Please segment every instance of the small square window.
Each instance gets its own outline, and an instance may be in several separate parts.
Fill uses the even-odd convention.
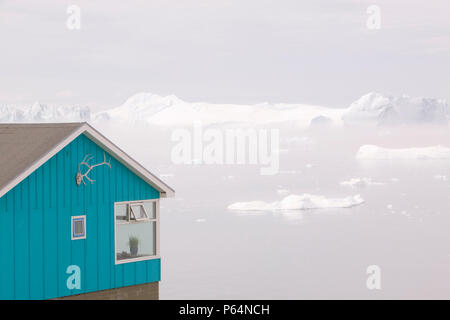
[[[71,239],[74,240],[82,239],[86,239],[86,217],[85,215],[83,216],[74,216],[72,217],[71,230],[71,235],[72,235]]]

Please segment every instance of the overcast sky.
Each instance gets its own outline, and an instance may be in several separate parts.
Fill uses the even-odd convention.
[[[272,102],[307,103],[336,107],[345,107],[364,93],[375,91],[393,95],[405,94],[450,99],[450,0],[393,0],[371,1],[341,0],[275,0],[177,0],[126,1],[0,0],[0,103],[26,104],[38,100],[43,103],[72,104],[86,104],[105,107],[121,105],[132,94],[144,91],[163,95],[174,94],[184,100],[193,101],[244,103]],[[77,5],[81,10],[81,30],[69,30],[66,25],[68,5]],[[381,8],[381,29],[373,30],[367,28],[367,7],[374,4]]]

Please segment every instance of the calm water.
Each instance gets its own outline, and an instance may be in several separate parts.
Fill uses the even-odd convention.
[[[418,131],[413,129],[393,132],[381,131],[365,133],[344,131],[306,132],[285,131],[281,133],[283,151],[280,156],[280,173],[273,176],[260,176],[258,166],[208,166],[170,165],[170,149],[160,146],[158,155],[148,152],[153,148],[155,139],[162,139],[166,145],[173,145],[164,134],[148,135],[140,148],[135,144],[131,153],[148,166],[166,175],[163,179],[177,190],[176,198],[162,201],[161,230],[162,277],[160,291],[161,299],[247,299],[370,298],[450,298],[450,166],[449,161],[356,161],[354,155],[360,145],[370,143],[391,147],[422,146],[440,144],[450,146],[448,129]],[[285,195],[277,194],[277,189],[287,189],[292,194],[310,193],[330,197],[343,197],[359,194],[365,199],[364,205],[343,209],[329,209],[283,212],[234,212],[226,209],[229,204],[239,201],[263,200],[268,201],[281,200]],[[366,286],[366,267],[374,264],[381,268],[381,290],[368,290]],[[340,182],[357,177],[366,177],[385,184],[356,188],[340,186]],[[130,138],[116,136],[115,140],[125,145]],[[437,180],[434,175],[447,175],[449,181]]]

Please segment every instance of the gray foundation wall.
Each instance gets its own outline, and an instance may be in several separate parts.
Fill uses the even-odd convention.
[[[112,289],[88,293],[58,298],[55,300],[159,300],[159,282],[153,282],[145,284],[130,286]]]

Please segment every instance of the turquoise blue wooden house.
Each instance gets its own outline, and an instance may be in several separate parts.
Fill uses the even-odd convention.
[[[159,247],[159,234],[160,198],[174,196],[174,191],[92,127],[85,123],[68,123],[64,124],[0,124],[0,299],[43,299],[64,298],[99,299],[135,299],[158,298],[158,285],[161,278],[161,267]]]

